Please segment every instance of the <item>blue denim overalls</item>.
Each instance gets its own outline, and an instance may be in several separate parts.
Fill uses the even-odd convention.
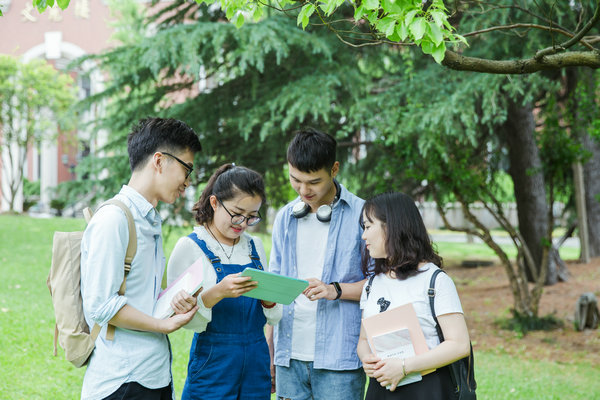
[[[181,400],[198,400],[217,399],[222,400],[270,399],[271,394],[270,357],[264,333],[265,317],[259,300],[252,298],[241,296],[237,298],[224,298],[212,308],[212,320],[208,324],[205,332],[195,333],[190,352],[187,377]],[[227,275],[241,272],[247,267],[263,269],[253,241],[250,241],[251,248],[250,263],[245,265],[229,264],[222,264],[219,257],[209,250],[205,242],[192,233],[188,236],[196,242],[212,263],[217,275],[217,284]]]

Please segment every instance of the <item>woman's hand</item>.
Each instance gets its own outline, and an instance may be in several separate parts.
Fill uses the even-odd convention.
[[[241,273],[237,273],[235,274],[231,274],[224,277],[223,280],[216,285],[219,289],[220,297],[225,298],[236,298],[257,287],[258,282],[254,281],[251,281],[251,277],[241,276]]]
[[[403,363],[403,359],[397,358],[389,358],[379,361],[375,366],[375,370],[373,373],[373,378],[377,379],[381,386],[388,387],[390,391],[394,391],[401,380],[405,377]]]
[[[373,377],[373,373],[376,371],[376,367],[377,363],[381,360],[379,357],[372,353],[368,353],[370,354],[365,355],[361,360],[363,364],[363,368],[365,372],[365,374],[369,377]]]

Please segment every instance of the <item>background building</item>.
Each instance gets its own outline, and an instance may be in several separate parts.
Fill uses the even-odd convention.
[[[0,19],[0,54],[12,55],[26,62],[38,58],[46,60],[59,70],[66,71],[67,65],[73,60],[81,56],[98,53],[111,46],[110,12],[106,2],[99,0],[72,0],[68,8],[64,11],[56,6],[40,14],[32,5],[31,0],[0,0],[0,8],[4,14]],[[50,140],[37,147],[28,148],[24,177],[31,181],[39,181],[41,188],[40,210],[49,212],[52,193],[51,188],[55,187],[58,183],[74,179],[76,166],[81,158],[90,152],[94,152],[105,135],[101,132],[92,135],[83,128],[85,121],[93,120],[96,116],[94,110],[90,110],[79,117],[81,127],[73,132],[53,132],[58,135],[58,140]],[[84,98],[100,90],[102,86],[102,76],[96,73],[89,74],[85,65],[81,69],[68,71],[79,88],[79,98]],[[2,146],[2,159],[6,158],[7,152],[20,150],[9,146]],[[0,211],[7,211],[8,205],[0,192]],[[17,199],[16,211],[21,211],[22,194]],[[0,170],[4,167],[4,173],[8,173],[6,163],[0,163]]]

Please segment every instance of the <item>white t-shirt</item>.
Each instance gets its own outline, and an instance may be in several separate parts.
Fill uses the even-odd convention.
[[[431,276],[438,267],[432,263],[428,263],[421,268],[421,273],[403,280],[393,279],[384,274],[379,274],[373,279],[368,300],[365,291],[368,281],[364,285],[359,306],[363,311],[363,319],[381,312],[412,302],[429,348],[434,348],[440,343],[435,326],[435,322],[432,316],[427,292],[429,288]],[[451,278],[446,273],[441,273],[436,278],[435,287],[436,291],[434,301],[436,316],[453,313],[463,313],[459,297],[455,286]]]
[[[202,259],[203,275],[203,291],[207,290],[216,284],[217,276],[212,264],[197,243],[186,235],[178,240],[170,257],[167,268],[167,285],[173,281],[198,259]],[[221,263],[245,265],[251,262],[250,256],[251,250],[250,239],[253,240],[263,268],[267,271],[268,267],[264,247],[260,238],[251,236],[244,232],[240,237],[240,241],[233,246],[222,245],[223,249],[203,226],[198,226],[193,229],[199,239],[206,242],[208,249],[221,259]],[[207,308],[203,305],[201,294],[198,298],[199,309],[190,322],[183,327],[200,333],[206,330],[207,325],[212,319],[212,308]],[[262,308],[268,324],[273,325],[278,323],[282,315],[282,304],[277,304],[274,308]]]
[[[306,217],[298,219],[296,250],[296,260],[299,279],[322,278],[328,235],[330,224],[321,222],[316,217],[316,213],[309,213]],[[291,358],[303,361],[314,361],[314,356],[316,329],[316,318],[318,301],[311,301],[302,294],[296,298],[294,306],[294,319],[292,333],[292,351]]]

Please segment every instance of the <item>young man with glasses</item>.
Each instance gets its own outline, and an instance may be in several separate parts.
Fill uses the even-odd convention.
[[[126,279],[125,294],[119,294],[124,277],[124,260],[129,240],[128,222],[123,210],[115,205],[105,205],[98,210],[86,228],[81,245],[81,290],[85,318],[91,328],[96,324],[102,327],[87,367],[83,382],[81,399],[126,399],[171,400],[173,393],[171,370],[171,353],[167,334],[174,331],[191,320],[197,309],[195,297],[181,295],[177,305],[181,313],[160,321],[152,317],[153,309],[161,289],[165,259],[162,246],[161,217],[156,208],[159,202],[172,203],[183,194],[189,183],[195,153],[202,149],[195,132],[183,122],[173,119],[149,118],[140,121],[128,136],[128,153],[132,173],[129,181],[115,197],[129,209],[134,220],[137,239],[137,250]]]
[[[188,366],[188,373],[182,396],[182,400],[193,399],[235,400],[240,399],[269,399],[271,391],[270,353],[264,333],[265,323],[276,324],[281,317],[281,305],[241,296],[256,287],[256,282],[240,275],[245,268],[264,269],[267,265],[265,251],[261,240],[246,233],[246,229],[259,223],[261,219],[260,209],[265,200],[264,182],[260,174],[247,168],[226,163],[212,175],[193,209],[197,225],[190,235],[179,239],[172,253],[167,270],[167,282],[172,282],[191,265],[199,260],[203,271],[203,290],[198,299],[199,312],[186,327],[195,331]]]
[[[279,211],[273,224],[270,270],[281,275],[308,280],[310,285],[292,304],[283,307],[283,318],[274,330],[276,377],[276,391],[280,399],[293,399],[362,400],[365,386],[365,377],[356,350],[360,331],[361,315],[358,303],[364,282],[361,266],[361,231],[359,219],[364,201],[353,194],[335,180],[340,165],[336,158],[336,140],[328,134],[312,129],[298,131],[289,145],[287,153],[290,183],[299,196]]]

